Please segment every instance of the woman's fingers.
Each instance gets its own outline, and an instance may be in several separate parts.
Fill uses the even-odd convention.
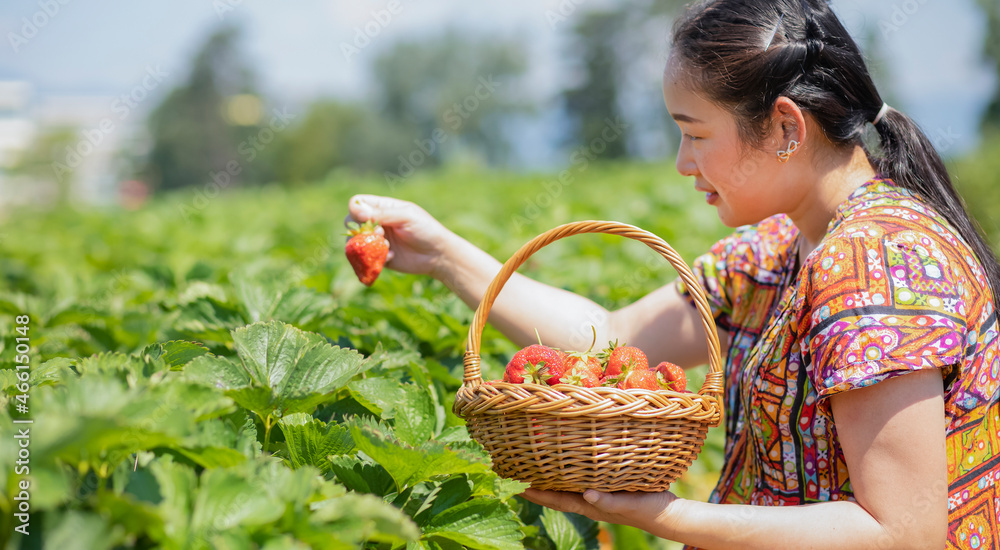
[[[374,219],[381,224],[392,225],[410,221],[414,214],[414,204],[394,198],[374,195],[363,195],[356,195],[349,200],[349,207],[350,217],[354,220],[362,222]]]

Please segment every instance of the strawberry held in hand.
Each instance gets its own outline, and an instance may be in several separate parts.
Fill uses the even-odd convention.
[[[383,235],[381,231],[377,231],[378,225],[371,221],[367,221],[362,226],[352,222],[349,233],[350,237],[345,248],[346,255],[360,281],[367,286],[371,286],[379,275],[386,261],[389,250],[389,242]]]

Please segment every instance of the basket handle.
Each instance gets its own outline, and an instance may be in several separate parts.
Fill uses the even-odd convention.
[[[532,255],[543,247],[565,237],[587,233],[603,233],[617,235],[642,242],[663,256],[676,270],[687,287],[701,316],[702,324],[707,339],[709,355],[709,371],[699,394],[717,399],[721,412],[723,384],[721,350],[715,323],[702,286],[677,252],[658,236],[631,225],[609,221],[577,221],[558,226],[536,237],[524,245],[510,258],[506,261],[487,289],[477,309],[469,332],[464,360],[464,373],[463,386],[475,387],[481,384],[480,356],[481,338],[489,312],[504,285],[518,268]]]

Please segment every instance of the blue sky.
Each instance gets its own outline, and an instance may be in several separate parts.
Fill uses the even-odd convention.
[[[552,24],[549,16],[556,9],[584,10],[607,3],[596,0],[513,0],[475,3],[452,0],[400,1],[388,20],[389,1],[359,2],[305,0],[284,3],[243,0],[155,0],[139,2],[120,0],[37,0],[0,3],[0,79],[23,79],[32,83],[38,94],[117,96],[139,85],[151,66],[167,73],[167,85],[155,90],[164,93],[171,84],[184,78],[188,62],[202,40],[223,20],[240,21],[246,28],[246,47],[260,74],[263,90],[283,101],[300,101],[324,95],[352,98],[364,97],[369,87],[365,66],[383,49],[400,39],[438,32],[449,26],[485,33],[496,33],[521,39],[531,56],[530,88],[543,103],[560,89],[565,79],[559,60],[569,23]],[[881,36],[901,108],[917,119],[931,137],[940,136],[946,153],[963,151],[976,142],[976,125],[997,80],[980,57],[985,26],[972,0],[833,0],[834,8],[858,39],[866,24]],[[377,31],[371,42],[348,60],[342,50],[366,26]],[[659,87],[659,79],[654,67],[649,74],[651,94]],[[664,49],[665,39],[651,44],[653,51]]]

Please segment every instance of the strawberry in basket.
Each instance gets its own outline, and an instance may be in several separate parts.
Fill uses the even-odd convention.
[[[656,366],[656,374],[658,381],[663,389],[670,389],[675,391],[686,392],[686,377],[683,369],[677,365],[669,362],[662,362]]]
[[[513,383],[533,383],[540,384],[547,383],[551,385],[559,382],[564,372],[565,354],[558,350],[539,344],[533,344],[517,351],[508,364],[503,377],[503,381]]]
[[[587,387],[596,387],[600,385],[603,374],[603,369],[600,360],[596,354],[593,354],[589,352],[580,352],[570,353],[567,358],[565,369],[567,375],[563,377],[563,382],[565,383]]]
[[[618,383],[628,372],[636,370],[649,370],[648,360],[644,353],[634,346],[620,345],[616,341],[611,343],[603,352],[607,362],[603,375],[606,383],[610,385]]]
[[[661,388],[657,380],[656,374],[647,368],[636,368],[628,370],[616,385],[617,389],[633,389],[660,390]]]

